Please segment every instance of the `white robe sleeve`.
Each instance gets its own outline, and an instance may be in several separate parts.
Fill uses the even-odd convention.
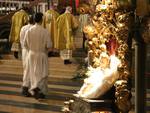
[[[20,33],[20,42],[22,49],[23,47],[23,42],[25,35],[24,27],[22,27]]]
[[[52,42],[50,37],[49,39],[50,35],[49,33],[46,29],[45,37],[46,35],[46,47],[47,49],[52,47]]]
[[[28,30],[25,34],[25,35],[22,45],[23,43],[23,45],[27,50],[28,48],[28,42],[29,36],[29,32]]]

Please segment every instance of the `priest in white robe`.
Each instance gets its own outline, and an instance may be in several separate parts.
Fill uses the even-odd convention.
[[[27,61],[26,62],[27,58],[26,56],[28,55],[28,51],[24,46],[23,44],[24,40],[25,34],[28,30],[29,29],[33,26],[34,22],[33,17],[32,15],[29,15],[28,21],[29,23],[21,28],[20,35],[20,42],[22,50],[22,56],[23,70],[23,79],[22,90],[22,94],[25,96],[29,97],[30,95],[29,90],[28,92],[30,85],[30,81],[29,70],[27,64],[26,65]]]
[[[47,82],[48,78],[48,54],[47,56],[48,50],[52,47],[52,43],[49,37],[50,37],[50,35],[48,31],[41,26],[42,25],[42,21],[43,15],[42,13],[36,13],[34,19],[35,23],[27,32],[25,36],[24,46],[29,50],[27,58],[29,60],[27,61],[30,71],[29,69],[31,85],[30,91],[32,94],[36,99],[41,98],[45,98],[46,93],[47,95],[48,86]]]

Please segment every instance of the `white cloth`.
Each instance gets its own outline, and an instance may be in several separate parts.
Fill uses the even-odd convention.
[[[28,51],[24,46],[23,44],[24,40],[25,34],[26,33],[28,29],[29,29],[34,25],[29,24],[27,25],[26,25],[21,28],[20,35],[20,42],[22,50],[22,56],[23,70],[23,82],[22,86],[27,87],[31,86],[30,85],[30,81],[29,76],[30,78],[29,71],[27,64],[26,65],[27,62],[26,57],[27,59],[26,55],[27,57]]]
[[[31,89],[30,88],[31,91],[36,88],[38,87],[41,91],[42,93],[46,94],[47,90],[47,86],[48,68],[48,61],[47,50],[52,47],[52,43],[49,37],[50,37],[49,32],[41,26],[37,24],[34,25],[28,30],[25,36],[24,46],[29,50],[28,59],[28,64],[30,71],[29,71],[30,73]]]
[[[108,68],[102,69],[98,67],[99,68],[93,68],[91,69],[89,74],[91,75],[85,80],[83,85],[80,90],[80,91],[77,92],[80,97],[87,98],[97,98],[101,96],[107,92],[114,84],[117,79],[118,79],[119,75],[118,70],[117,70],[119,63],[120,65],[120,61],[117,57],[113,56],[110,56],[110,67]]]
[[[89,14],[80,14],[79,17],[80,27],[79,27],[81,32],[83,32],[84,27],[90,23],[89,17],[90,19]]]
[[[61,59],[66,60],[70,60],[72,57],[72,50],[66,49],[60,51],[60,55]]]

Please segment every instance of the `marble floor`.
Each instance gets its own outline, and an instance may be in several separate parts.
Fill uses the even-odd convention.
[[[21,90],[21,83],[22,77],[21,75],[5,74],[0,74],[0,113],[61,113],[61,110],[63,106],[64,101],[68,100],[72,98],[72,94],[76,92],[80,87],[81,83],[77,83],[77,82],[70,80],[68,83],[68,80],[64,78],[59,80],[53,77],[54,78],[49,78],[49,92],[46,98],[46,99],[41,100],[37,100],[31,97],[24,97],[20,94]],[[150,92],[148,89],[147,91],[147,108],[146,106],[147,112],[145,113],[150,113]],[[132,101],[133,102],[134,100],[134,88],[132,91],[133,96]],[[130,113],[134,113],[134,107],[130,112]]]
[[[53,58],[49,59],[51,67],[50,68],[51,75],[49,76],[48,81],[49,92],[46,98],[46,99],[41,100],[37,100],[31,97],[23,97],[20,92],[21,92],[22,76],[22,69],[18,67],[22,67],[21,61],[15,60],[9,61],[9,63],[5,61],[3,62],[1,59],[0,64],[0,113],[62,113],[61,110],[64,105],[64,101],[66,101],[72,98],[72,94],[77,92],[80,88],[82,84],[81,81],[77,81],[70,79],[72,78],[75,71],[76,71],[77,67],[76,63],[74,63],[68,66],[65,66],[61,60],[57,58]],[[146,107],[147,113],[150,113],[150,91],[149,89],[147,90]],[[132,96],[133,94],[132,101],[133,107],[130,113],[134,113],[134,98],[135,93],[134,92],[134,87],[132,90]],[[56,67],[60,66],[58,67],[60,67],[56,72]],[[149,79],[149,74],[148,77]]]
[[[13,58],[11,57],[13,56],[7,56],[7,58],[0,60],[0,113],[61,113],[61,110],[64,105],[64,102],[72,98],[72,94],[78,91],[81,85],[81,82],[74,81],[71,79],[75,73],[77,69],[78,65],[75,61],[70,65],[64,65],[62,60],[59,57],[49,58],[49,63],[50,67],[49,70],[50,74],[48,80],[48,85],[49,91],[48,89],[48,94],[45,99],[41,100],[37,100],[32,97],[23,97],[20,92],[21,92],[22,78],[22,64],[21,60],[17,60]]]
[[[79,85],[76,83],[71,82],[66,83],[66,79],[57,80],[54,84],[53,79],[55,79],[56,78],[51,78],[49,81],[49,92],[46,98],[46,99],[41,100],[37,100],[32,97],[24,97],[20,94],[21,90],[21,76],[8,74],[0,74],[0,113],[60,113],[64,102],[65,101],[69,99],[71,99],[72,94],[76,92],[79,88]]]

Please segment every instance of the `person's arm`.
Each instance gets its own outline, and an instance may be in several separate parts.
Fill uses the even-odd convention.
[[[13,22],[15,22],[15,18],[13,14],[11,21],[11,27],[9,36],[9,40],[12,44],[13,40],[13,36],[15,23]]]
[[[72,29],[77,29],[79,24],[77,23],[79,23],[75,17],[75,16],[72,15]]]
[[[25,35],[24,27],[22,27],[20,33],[20,42],[22,48],[23,46],[23,42]]]
[[[28,45],[29,33],[29,32],[28,30],[25,34],[23,41],[23,43],[22,43],[25,48],[28,49],[29,48]]]
[[[46,50],[47,48],[49,52],[50,51],[52,50],[52,43],[49,32],[46,30],[45,29],[46,33],[45,31],[46,41]]]
[[[28,21],[29,15],[25,13],[23,17],[23,23],[22,24],[23,26],[28,24]]]

